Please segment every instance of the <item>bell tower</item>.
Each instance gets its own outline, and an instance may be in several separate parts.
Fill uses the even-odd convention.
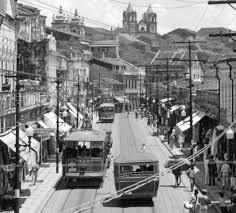
[[[132,7],[130,2],[126,10],[126,11],[123,12],[123,31],[124,33],[133,34],[137,32],[137,14],[136,12]]]

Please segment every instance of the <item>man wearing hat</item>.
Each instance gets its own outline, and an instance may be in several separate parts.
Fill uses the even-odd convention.
[[[208,194],[207,190],[205,189],[202,190],[202,194],[203,195],[199,196],[199,200],[198,200],[200,205],[199,212],[200,213],[208,213],[208,209],[210,204],[211,204],[211,202],[207,194]]]

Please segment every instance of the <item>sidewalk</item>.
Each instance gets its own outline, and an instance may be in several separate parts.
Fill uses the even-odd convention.
[[[56,163],[55,159],[52,159],[40,165],[40,168],[38,172],[38,176],[36,185],[32,185],[31,176],[27,175],[25,180],[22,184],[21,189],[22,187],[22,192],[20,196],[20,202],[21,204],[20,213],[33,213],[40,212],[50,196],[51,196],[55,189],[55,185],[58,183],[60,178],[62,174],[61,164],[59,164],[59,173],[56,173]]]
[[[200,192],[202,192],[203,189],[205,189],[209,192],[208,193],[210,200],[215,201],[217,201],[219,197],[219,192],[222,191],[221,188],[221,182],[216,180],[216,185],[214,186],[205,185],[204,168],[203,162],[197,161],[196,162],[196,167],[198,171],[196,177],[195,183]],[[172,150],[169,146],[167,141],[165,140],[163,135],[160,135],[158,136],[162,142],[173,156],[176,157],[181,158],[181,157],[185,158],[189,155],[187,155],[188,151],[186,149],[186,153],[181,151],[180,148],[174,147]],[[230,200],[230,193],[229,189],[227,192],[225,189],[224,194],[225,192],[225,198],[226,200]],[[217,212],[221,213],[221,211],[218,205],[214,205],[215,208]],[[153,130],[151,131],[157,131],[152,126],[148,126]]]

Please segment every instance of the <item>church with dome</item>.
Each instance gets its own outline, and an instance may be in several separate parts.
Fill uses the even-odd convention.
[[[61,30],[70,32],[75,33],[81,36],[85,36],[85,32],[84,19],[79,16],[78,13],[77,9],[75,10],[74,15],[75,16],[69,17],[71,16],[66,16],[63,11],[62,6],[60,6],[59,11],[59,13],[55,16],[53,16],[52,24],[52,28]]]
[[[141,20],[138,22],[137,17],[137,13],[133,8],[130,2],[126,10],[126,11],[123,12],[123,33],[133,34],[140,33],[148,33],[153,34],[157,33],[157,16],[155,12],[154,13],[150,4],[148,8],[144,13],[142,16]]]

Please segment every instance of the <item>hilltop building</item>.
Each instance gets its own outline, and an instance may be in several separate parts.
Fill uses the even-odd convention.
[[[141,33],[150,33],[154,34],[157,33],[157,14],[154,12],[153,11],[151,6],[150,4],[146,12],[142,15],[142,18],[138,23],[137,18],[137,13],[133,8],[131,5],[131,3],[129,3],[128,8],[123,13],[123,32],[126,33],[130,34]]]
[[[79,16],[78,13],[77,9],[76,9],[73,17],[67,16],[63,13],[62,5],[61,7],[60,5],[59,12],[56,16],[53,16],[53,20],[51,24],[52,24],[52,28],[56,29],[70,32],[75,33],[84,37],[85,33],[84,19]]]

